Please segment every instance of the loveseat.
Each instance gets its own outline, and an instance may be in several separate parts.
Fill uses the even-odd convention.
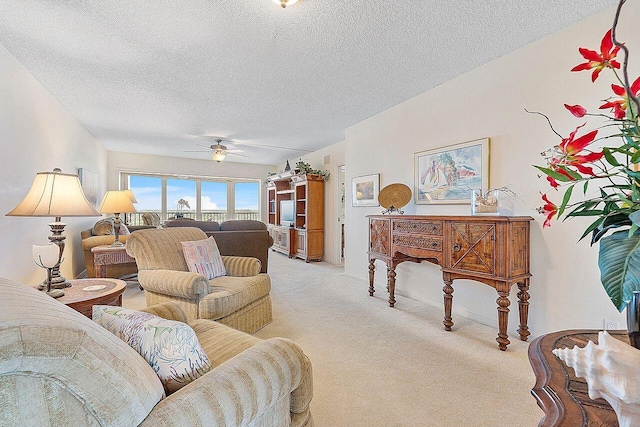
[[[227,275],[208,279],[203,274],[189,271],[181,243],[206,240],[208,236],[201,229],[193,227],[172,227],[168,228],[141,230],[131,234],[127,239],[126,252],[137,260],[139,283],[144,289],[147,306],[169,301],[178,303],[186,313],[189,320],[202,319],[214,320],[248,333],[253,333],[272,321],[272,308],[270,295],[271,283],[268,274],[260,273],[261,264],[258,259],[251,257],[221,256]]]
[[[312,370],[309,360],[294,342],[281,338],[261,340],[212,321],[199,320],[189,323],[213,366],[211,370],[167,397],[158,376],[142,356],[106,329],[63,304],[32,288],[6,279],[0,279],[2,294],[0,301],[0,425],[5,426],[203,426],[313,426],[309,405],[312,395]],[[146,309],[151,313],[174,320],[186,321],[185,313],[175,304],[168,303]]]

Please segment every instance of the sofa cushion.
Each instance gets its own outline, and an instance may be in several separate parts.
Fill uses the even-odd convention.
[[[165,223],[164,227],[196,227],[206,232],[211,231],[220,231],[220,226],[218,222],[212,221],[200,221],[189,218],[179,218]]]
[[[225,267],[216,243],[213,236],[203,240],[182,242],[181,243],[186,263],[189,271],[204,275],[208,279],[212,279],[226,275]]]
[[[193,329],[185,323],[164,319],[152,314],[113,306],[93,305],[93,320],[126,342],[147,360],[160,379],[167,393],[174,392],[209,371],[212,367],[206,354],[200,345]]]
[[[228,220],[230,221],[225,221],[220,224],[220,231],[234,231],[257,230],[267,230],[267,226],[262,222],[254,220]]]
[[[216,278],[209,281],[211,292],[207,295],[203,297],[199,304],[200,318],[216,320],[232,314],[256,300],[269,294],[271,285],[270,279],[267,274],[259,274],[255,276],[243,277],[225,276]]]

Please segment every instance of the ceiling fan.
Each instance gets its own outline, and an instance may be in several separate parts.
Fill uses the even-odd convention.
[[[184,150],[184,152],[211,152],[212,158],[219,163],[220,162],[225,159],[227,155],[234,155],[239,157],[248,158],[248,157],[244,155],[238,154],[244,151],[240,149],[230,149],[226,146],[220,143],[224,140],[220,138],[213,139],[217,144],[213,144],[208,147],[203,145],[197,144],[203,147],[208,149],[206,150]]]

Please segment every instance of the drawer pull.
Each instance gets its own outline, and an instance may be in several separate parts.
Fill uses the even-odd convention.
[[[461,246],[461,245],[457,243],[452,246],[453,251],[456,252],[460,251],[462,247]]]

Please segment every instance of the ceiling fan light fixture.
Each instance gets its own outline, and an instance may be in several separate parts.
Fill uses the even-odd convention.
[[[225,158],[227,154],[225,151],[226,150],[217,149],[212,153],[212,157],[214,161],[220,162],[225,159]]]
[[[279,4],[282,8],[286,8],[286,6],[289,6],[294,4],[299,0],[272,0],[274,3]]]

